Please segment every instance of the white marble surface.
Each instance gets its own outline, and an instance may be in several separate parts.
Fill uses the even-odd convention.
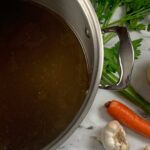
[[[97,142],[93,137],[94,135],[98,136],[102,127],[104,127],[108,122],[112,120],[112,119],[107,113],[104,107],[103,108],[104,103],[110,100],[115,99],[122,101],[124,103],[133,109],[138,112],[142,112],[141,110],[116,93],[114,92],[103,90],[98,90],[95,100],[88,114],[82,123],[80,128],[78,128],[75,132],[58,150],[104,150],[100,143]],[[140,94],[148,100],[150,101],[150,87],[147,82],[146,73],[147,66],[150,65],[150,33],[143,32],[141,33],[131,33],[131,35],[132,39],[136,39],[140,37],[144,38],[141,48],[142,50],[142,54],[139,60],[136,61],[135,64],[133,72],[132,79],[131,83]],[[133,150],[141,150],[145,145],[150,144],[150,139],[147,139],[141,136],[126,128],[125,127],[130,145],[130,149]],[[93,129],[88,129],[89,127],[93,127]],[[113,43],[109,43],[110,45]]]

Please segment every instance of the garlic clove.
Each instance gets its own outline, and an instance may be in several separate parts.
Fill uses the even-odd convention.
[[[101,136],[100,140],[106,150],[129,150],[129,146],[128,142],[126,138],[126,134],[123,128],[118,121],[113,121],[109,123],[108,123],[101,132]]]
[[[118,121],[115,120],[111,122],[108,124],[108,129],[113,132],[116,132],[119,128],[120,130],[120,125]]]
[[[143,149],[146,150],[150,150],[150,145],[148,145]]]

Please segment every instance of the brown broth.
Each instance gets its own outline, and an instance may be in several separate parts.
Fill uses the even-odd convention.
[[[60,17],[53,13],[49,12],[45,9],[29,3],[18,2],[13,0],[6,4],[6,3],[0,5],[0,150],[39,150],[45,146],[53,140],[65,129],[75,116],[79,110],[84,100],[86,91],[88,88],[88,77],[86,61],[81,45],[72,31]]]

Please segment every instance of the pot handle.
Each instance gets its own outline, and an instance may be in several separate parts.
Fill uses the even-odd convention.
[[[114,26],[109,28],[103,29],[103,33],[114,32],[116,32],[120,40],[119,57],[118,59],[120,67],[120,77],[118,83],[114,85],[109,85],[105,86],[99,85],[100,88],[104,89],[115,90],[119,90],[123,89],[127,87],[130,81],[131,75],[133,69],[134,59],[134,52],[131,40],[130,41],[130,36],[128,32],[126,27],[124,27]]]

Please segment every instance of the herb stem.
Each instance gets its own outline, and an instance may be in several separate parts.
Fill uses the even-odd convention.
[[[103,37],[103,40],[104,44],[105,44],[110,41],[114,36],[115,38],[115,33],[109,33],[109,34]]]
[[[116,0],[116,3],[113,7],[110,14],[109,15],[109,16],[105,21],[102,27],[104,28],[107,27],[108,23],[109,24],[112,17],[118,7],[120,3],[121,2],[119,2]],[[109,5],[108,4],[108,6],[109,6]],[[107,9],[106,8],[106,10],[107,10]]]
[[[150,103],[148,102],[134,90],[134,88],[130,85],[129,87],[125,89],[118,92],[119,93],[129,100],[129,101],[133,103],[137,106],[144,110],[147,114],[150,114]],[[112,72],[108,73],[104,71],[103,74],[102,79],[102,83],[106,85],[107,84],[114,84],[118,81],[118,77],[112,73],[110,73]]]
[[[140,11],[136,11],[130,14],[128,14],[122,18],[117,20],[110,23],[109,22],[109,26],[111,26],[115,24],[125,23],[126,21],[136,19],[134,18],[139,18],[150,14],[150,9],[145,9],[147,10]]]

